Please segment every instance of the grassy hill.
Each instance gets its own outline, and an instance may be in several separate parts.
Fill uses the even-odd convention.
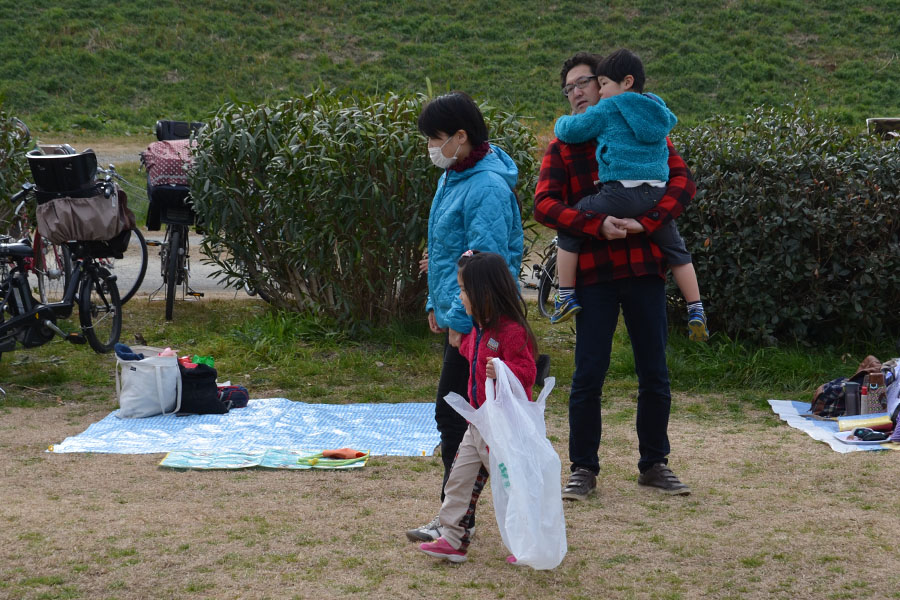
[[[895,0],[787,0],[661,3],[655,0],[593,2],[500,0],[489,2],[352,1],[200,0],[115,0],[105,3],[51,0],[35,3],[0,0],[0,96],[4,105],[39,131],[121,135],[149,129],[158,117],[202,119],[228,99],[259,101],[301,94],[317,86],[364,92],[426,91],[426,76],[432,80],[435,93],[459,88],[499,106],[515,108],[544,126],[568,107],[559,92],[558,73],[562,61],[577,50],[604,52],[623,46],[636,50],[647,63],[648,89],[663,96],[684,124],[692,124],[718,113],[742,114],[758,103],[780,104],[803,94],[847,124],[859,127],[868,116],[900,116],[900,14]]]

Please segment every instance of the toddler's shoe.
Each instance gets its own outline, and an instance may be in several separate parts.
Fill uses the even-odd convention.
[[[558,293],[555,297],[555,310],[550,319],[551,323],[555,324],[566,321],[579,312],[582,308],[573,294],[564,300],[560,300]]]
[[[447,560],[454,563],[461,563],[467,560],[466,552],[455,549],[441,536],[436,541],[432,542],[423,543],[419,545],[420,550],[430,556]]]
[[[704,342],[709,340],[709,333],[707,327],[706,317],[704,312],[694,312],[689,315],[688,327],[689,329],[689,337],[691,341]]]

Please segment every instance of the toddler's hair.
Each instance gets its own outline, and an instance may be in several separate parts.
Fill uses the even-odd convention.
[[[634,80],[631,90],[638,93],[643,93],[645,81],[645,74],[643,65],[641,59],[635,54],[629,50],[625,49],[620,49],[610,54],[600,61],[596,71],[597,75],[605,77],[614,82],[621,83],[627,75],[631,75]]]
[[[481,327],[487,329],[497,327],[502,315],[524,327],[527,331],[532,352],[538,354],[537,341],[527,321],[527,309],[504,258],[496,253],[473,251],[464,254],[458,261],[458,267],[465,290],[468,297],[474,321]]]

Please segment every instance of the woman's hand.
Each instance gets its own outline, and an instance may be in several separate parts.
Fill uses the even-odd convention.
[[[419,262],[419,274],[428,273],[428,253],[427,248],[423,253],[422,259]]]
[[[636,220],[632,218],[624,218],[625,225],[624,226],[626,231],[630,234],[634,234],[641,233],[645,231],[645,229],[641,223]]]
[[[430,330],[434,333],[439,334],[443,333],[447,330],[444,328],[440,328],[437,323],[434,314],[434,310],[428,312],[428,316],[427,319]]]
[[[492,379],[496,379],[496,371],[494,367],[493,358],[495,357],[488,357],[486,367],[486,377]]]
[[[459,348],[460,346],[462,335],[461,333],[451,328],[449,330],[449,344],[455,348]]]

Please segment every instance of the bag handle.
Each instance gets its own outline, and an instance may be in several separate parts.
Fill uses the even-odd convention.
[[[161,369],[162,371],[163,365],[154,365],[155,370],[157,389],[157,397],[160,402],[160,408],[163,415],[170,415],[179,412],[181,407],[182,383],[180,369],[177,370],[176,385],[176,401],[174,409],[170,412],[166,413],[162,401],[164,396]]]
[[[468,401],[458,394],[454,392],[449,392],[444,398],[448,405],[468,421],[473,422],[476,417],[476,409],[470,405]]]
[[[122,363],[121,359],[117,356],[117,360],[115,370],[116,389],[116,393],[117,401],[121,396],[121,387],[120,370],[122,367]]]

